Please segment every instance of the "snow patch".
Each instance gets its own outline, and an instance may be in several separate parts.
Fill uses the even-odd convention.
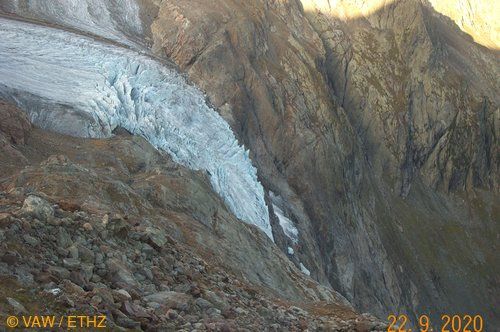
[[[257,179],[257,172],[244,148],[240,146],[231,129],[219,114],[206,104],[204,95],[196,88],[188,84],[180,74],[150,58],[133,51],[97,41],[87,37],[56,29],[2,18],[0,22],[0,96],[13,99],[19,107],[27,111],[33,123],[44,128],[81,137],[109,137],[116,126],[121,126],[131,132],[142,136],[154,146],[169,153],[175,161],[194,170],[204,170],[208,172],[212,186],[233,213],[242,220],[258,227],[273,239],[263,188]]]
[[[285,217],[284,212],[277,206],[273,204],[273,208],[275,213],[279,220],[280,225],[282,228],[285,234],[294,244],[298,244],[298,231],[291,220],[289,218]]]
[[[290,247],[288,247],[287,250],[289,255],[294,255],[294,249]]]
[[[303,273],[309,276],[310,276],[311,273],[310,272],[301,262],[300,264],[300,268]]]

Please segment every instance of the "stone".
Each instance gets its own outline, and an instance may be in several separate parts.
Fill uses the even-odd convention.
[[[220,332],[232,332],[235,330],[233,329],[226,323],[224,323],[220,328]]]
[[[0,257],[0,261],[1,261],[10,265],[13,265],[19,262],[20,258],[20,255],[16,252],[18,251],[7,251],[1,256]]]
[[[121,216],[117,215],[112,218],[108,222],[107,226],[114,235],[123,238],[127,237],[131,227],[126,220],[124,220]]]
[[[200,308],[205,310],[206,309],[213,307],[213,305],[208,301],[200,297],[196,299],[195,304],[199,306]]]
[[[88,284],[88,280],[85,276],[81,271],[74,270],[70,272],[70,275],[69,280],[75,284],[81,287],[86,291],[88,290],[87,288]]]
[[[83,278],[87,281],[91,280],[92,276],[93,278],[94,265],[90,263],[82,263],[80,266],[81,272],[83,276]]]
[[[66,292],[70,294],[74,294],[80,296],[85,295],[86,293],[83,289],[83,288],[77,285],[71,281],[69,280],[63,280],[61,288]]]
[[[51,205],[47,201],[40,197],[32,195],[29,195],[24,201],[23,205],[21,209],[21,213],[28,215],[41,221],[46,221],[54,217],[54,211]]]
[[[167,312],[167,317],[170,319],[174,320],[178,318],[179,316],[177,311],[173,309],[168,309]]]
[[[57,238],[57,242],[59,246],[61,249],[65,249],[69,247],[73,242],[70,236],[65,227],[59,227],[58,230]]]
[[[27,314],[28,312],[25,308],[20,302],[13,298],[9,297],[6,298],[8,304],[9,304],[16,314]]]
[[[50,266],[47,271],[59,279],[69,279],[70,275],[70,271],[65,268],[57,266]]]
[[[61,247],[58,247],[56,250],[56,251],[59,256],[66,257],[69,255],[69,251],[68,250]]]
[[[69,257],[74,259],[78,259],[79,257],[79,251],[76,245],[75,246],[74,244],[67,248],[67,249],[69,253]]]
[[[237,307],[233,310],[239,315],[247,315],[248,313],[248,311],[241,307]]]
[[[82,226],[84,230],[89,232],[93,230],[93,226],[89,223],[87,222],[82,225]]]
[[[159,309],[163,306],[159,303],[155,302],[147,302],[147,307],[153,309]]]
[[[123,327],[130,329],[136,330],[140,329],[141,324],[140,323],[140,322],[135,321],[125,316],[121,316],[116,319],[116,324]]]
[[[201,296],[201,291],[199,287],[195,285],[191,285],[189,291],[189,292],[192,296],[196,298]]]
[[[94,263],[94,252],[86,247],[80,244],[77,245],[78,252],[78,256],[81,260],[82,262],[87,263]]]
[[[106,264],[110,274],[111,280],[118,282],[122,282],[127,285],[132,286],[137,286],[137,282],[134,276],[127,268],[124,264],[115,258],[110,258]]]
[[[209,290],[205,290],[203,297],[205,298],[217,308],[220,310],[223,310],[229,307],[229,303],[227,300],[213,292]]]
[[[156,230],[149,227],[147,228],[146,229],[146,240],[151,246],[157,250],[161,250],[162,247],[167,243],[167,239],[165,233],[161,230]]]
[[[46,284],[55,280],[54,276],[52,276],[49,272],[45,272],[41,271],[41,272],[36,273],[34,278],[36,282],[43,284]]]
[[[5,238],[5,231],[1,229],[2,228],[6,228],[12,221],[9,214],[9,216],[3,219],[0,219],[0,235],[0,239],[2,239],[2,242]],[[5,215],[7,215],[6,213]]]
[[[94,306],[98,306],[103,301],[102,297],[101,297],[98,295],[94,295],[91,299],[90,303]]]
[[[74,202],[68,201],[58,201],[57,203],[58,207],[64,211],[75,212],[81,210],[81,206],[78,204]],[[46,162],[51,163],[55,160],[53,159],[59,159],[54,163],[61,164],[67,164],[71,162],[66,156],[52,156],[48,158],[52,161],[48,161]]]
[[[192,297],[186,294],[172,291],[160,291],[162,292],[155,293],[144,297],[144,301],[153,302],[165,305],[170,308],[181,310],[185,310]]]
[[[84,221],[88,220],[88,214],[84,211],[76,211],[73,213],[74,217],[73,219],[76,221]]]
[[[64,258],[63,261],[63,263],[66,268],[73,269],[79,267],[81,263],[78,259],[70,258]]]
[[[104,261],[104,257],[102,253],[98,252],[95,255],[95,264],[102,264]]]
[[[27,235],[23,235],[23,238],[26,243],[34,247],[38,245],[40,242],[39,240],[31,236],[26,234]]]
[[[46,292],[54,296],[59,296],[57,295],[61,294],[62,290],[59,288],[52,288],[47,290],[46,291]]]
[[[113,298],[114,298],[116,302],[123,302],[130,301],[132,298],[130,294],[125,290],[124,289],[121,289],[117,290],[113,290],[112,292]]]
[[[211,307],[206,309],[206,313],[210,318],[214,319],[218,319],[222,318],[221,311],[218,309],[214,307]]]
[[[142,246],[142,251],[146,256],[147,258],[151,258],[155,252],[155,249],[146,243],[143,243]]]

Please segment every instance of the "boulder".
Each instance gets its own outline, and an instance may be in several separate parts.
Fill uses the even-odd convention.
[[[8,304],[9,304],[16,314],[27,314],[28,312],[22,304],[15,299],[8,297],[6,299]]]
[[[181,310],[185,309],[192,298],[192,297],[186,294],[172,291],[163,291],[161,292],[155,293],[144,297],[144,300],[148,302],[153,302],[165,305],[170,308],[173,308]]]
[[[51,205],[47,201],[40,197],[33,195],[29,195],[25,200],[22,207],[21,211],[22,213],[38,219],[42,221],[46,221],[50,219],[54,216],[54,211]]]

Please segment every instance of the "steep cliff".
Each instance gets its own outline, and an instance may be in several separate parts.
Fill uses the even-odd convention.
[[[318,2],[276,1],[238,2],[220,0],[209,4],[202,1],[163,1],[152,27],[153,49],[157,54],[171,58],[202,88],[250,149],[266,188],[283,198],[281,207],[296,224],[299,235],[298,255],[316,279],[331,283],[360,308],[383,315],[392,312],[481,311],[493,320],[498,264],[494,245],[498,232],[498,163],[498,59],[496,52],[477,45],[446,17],[439,14],[427,3],[412,0],[391,2],[353,17],[339,16],[340,6],[356,6],[356,2]]]

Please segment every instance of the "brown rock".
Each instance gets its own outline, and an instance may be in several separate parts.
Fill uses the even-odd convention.
[[[135,304],[128,301],[125,301],[122,305],[121,309],[125,314],[139,318],[151,318],[151,316],[146,310],[146,309],[140,306]]]
[[[137,286],[137,282],[133,275],[123,263],[116,259],[112,258],[107,261],[107,266],[109,270],[109,276],[112,281],[124,283],[124,284],[130,286],[126,288]]]
[[[192,297],[186,294],[172,291],[164,291],[153,294],[144,297],[144,300],[150,302],[154,302],[165,305],[170,308],[175,308],[180,310],[184,310],[186,305],[189,303]]]
[[[15,251],[8,251],[4,253],[0,258],[1,261],[10,265],[14,265],[19,262],[20,258],[20,255]]]
[[[62,287],[66,292],[74,295],[81,296],[85,295],[86,293],[83,289],[83,288],[75,284],[69,280],[64,280],[62,283]]]
[[[15,107],[11,105],[0,99],[0,133],[3,133],[9,139],[11,143],[16,144],[24,144],[26,140],[30,133],[32,127],[30,122],[26,114]]]
[[[89,223],[84,223],[82,226],[85,231],[91,231],[93,230],[93,226]]]
[[[6,300],[7,302],[16,314],[27,314],[28,312],[24,306],[17,300],[13,298],[7,297]]]
[[[64,200],[58,202],[59,207],[63,210],[73,212],[81,210],[81,206],[78,204],[74,202],[68,201],[64,201]]]
[[[129,301],[131,300],[131,296],[126,290],[122,289],[118,290],[114,290],[112,291],[113,297],[116,300],[114,301],[121,302]]]

